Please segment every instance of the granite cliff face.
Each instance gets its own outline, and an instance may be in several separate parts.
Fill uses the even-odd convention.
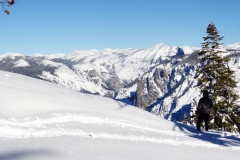
[[[177,115],[179,114],[171,115],[180,109],[185,106],[185,112],[190,113],[190,112],[194,99],[198,98],[198,89],[195,87],[196,81],[194,78],[196,71],[197,65],[199,61],[197,58],[197,51],[189,56],[181,56],[173,58],[171,62],[167,62],[160,64],[155,67],[149,72],[145,74],[139,79],[138,83],[138,87],[136,92],[137,96],[136,104],[138,107],[146,109],[158,115],[167,118],[165,119],[177,120],[181,119],[181,115]]]
[[[137,83],[136,96],[135,103],[137,107],[148,110],[149,111],[160,116],[173,121],[182,121],[185,113],[191,115],[195,111],[197,103],[201,96],[199,89],[196,86],[197,80],[194,78],[196,74],[196,70],[199,65],[200,60],[198,57],[197,50],[191,54],[183,56],[177,56],[173,58],[169,61],[164,62],[156,66],[139,78]],[[229,50],[227,55],[231,60],[228,65],[235,73],[235,77],[238,83],[240,80],[240,50]],[[239,83],[236,91],[240,96],[240,83]],[[240,104],[240,99],[238,103]]]

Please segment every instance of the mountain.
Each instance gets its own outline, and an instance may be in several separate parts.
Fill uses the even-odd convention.
[[[0,70],[17,73],[44,80],[51,82],[85,93],[100,95],[118,100],[148,110],[153,113],[174,121],[182,121],[184,113],[191,114],[191,110],[194,110],[194,105],[200,97],[199,90],[195,87],[196,81],[194,78],[199,61],[197,54],[198,49],[187,46],[179,47],[166,45],[162,43],[147,49],[128,49],[118,50],[106,49],[101,51],[97,50],[80,51],[76,51],[68,55],[59,54],[46,56],[40,55],[24,56],[24,55],[8,53],[0,56]],[[228,51],[228,55],[231,59],[229,64],[236,74],[236,78],[239,82],[239,43],[224,46]],[[240,91],[238,86],[238,92]]]
[[[184,49],[177,47],[173,47],[162,44],[159,44],[148,49],[133,49],[115,50],[107,49],[100,51],[96,50],[82,51],[76,51],[68,55],[54,55],[46,56],[40,55],[26,56],[18,54],[13,54],[9,53],[0,56],[0,69],[3,70],[18,73],[32,77],[42,79],[62,85],[69,88],[84,92],[101,95],[113,98],[118,90],[127,86],[131,86],[131,84],[135,84],[137,78],[159,63],[169,60],[173,57],[183,55],[185,49],[187,54],[190,54],[193,50],[189,47],[184,47]]]
[[[199,89],[196,86],[197,82],[194,78],[196,74],[196,70],[199,66],[200,59],[198,59],[198,52],[196,51],[188,55],[174,57],[169,61],[161,63],[156,66],[140,77],[137,84],[136,99],[135,105],[140,108],[142,108],[147,110],[166,119],[173,121],[184,121],[184,115],[187,114],[190,116],[194,113],[197,106],[197,102],[202,96]],[[224,56],[230,57],[230,61],[228,65],[235,73],[236,82],[240,82],[240,50],[238,50],[239,43],[233,45],[227,45],[227,49],[228,53]],[[236,90],[237,94],[240,95],[240,83],[238,83]],[[240,105],[240,100],[237,101],[238,105]],[[234,49],[230,49],[229,46],[230,46]]]
[[[234,44],[229,44],[224,47],[225,49],[234,51],[235,49],[235,51],[238,50],[239,52],[240,48],[240,43],[236,43]]]
[[[155,160],[160,158],[170,160],[183,159],[188,160],[209,159],[228,159],[235,160],[239,159],[240,141],[239,134],[228,133],[220,131],[198,132],[195,127],[169,121],[135,107],[120,102],[115,100],[90,94],[82,93],[51,83],[25,76],[8,72],[0,71],[0,104],[1,108],[0,117],[0,160],[40,160],[44,159],[51,160],[76,160],[81,159],[94,160],[98,160],[102,159],[107,160],[119,159],[124,160],[134,160],[132,159],[144,160],[148,159]]]

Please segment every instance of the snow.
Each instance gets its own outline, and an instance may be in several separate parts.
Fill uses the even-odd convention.
[[[127,105],[114,100],[98,96],[80,93],[63,87],[62,86],[16,74],[0,71],[0,104],[1,108],[0,117],[0,159],[3,160],[40,160],[44,159],[51,160],[75,160],[79,159],[94,160],[113,160],[117,159],[122,160],[128,160],[165,159],[172,160],[181,159],[190,160],[211,159],[215,160],[224,159],[229,159],[234,160],[239,159],[240,141],[240,136],[236,134],[217,131],[204,132],[199,132],[193,127],[168,121],[160,117],[132,106]]]
[[[165,61],[170,61],[177,56],[190,53],[192,49],[186,46],[181,48],[174,46],[168,46],[162,43],[161,43],[147,49],[134,49],[130,48],[124,49],[112,49],[108,48],[103,50],[96,50],[74,51],[73,53],[65,55],[65,54],[42,55],[37,53],[31,56],[25,56],[18,54],[14,54],[8,53],[4,55],[0,55],[0,61],[7,66],[7,64],[12,62],[18,64],[14,67],[22,67],[18,68],[11,67],[12,63],[7,67],[8,71],[12,71],[31,76],[36,76],[42,79],[65,86],[65,87],[80,91],[84,91],[105,96],[111,96],[115,95],[108,89],[109,81],[114,75],[121,85],[116,85],[116,89],[120,87],[136,81],[139,77],[155,67],[157,65]],[[122,95],[118,94],[115,98],[119,99],[124,96],[127,98],[131,93],[136,91],[135,87],[127,89]],[[42,71],[32,74],[30,72],[35,72],[34,67],[39,66]],[[96,72],[93,76],[89,73]],[[21,63],[19,63],[18,59],[22,59]],[[181,62],[180,58],[176,61]],[[24,64],[27,70],[24,70]],[[3,64],[1,68],[5,68]],[[14,68],[12,70],[8,67]]]
[[[225,49],[229,49],[234,50],[232,49],[236,50],[240,50],[240,43],[237,43],[233,44],[228,44],[224,46]]]
[[[50,66],[57,67],[61,66],[61,64],[54,62],[53,62],[49,60],[43,60],[41,63],[46,66]]]
[[[14,63],[15,67],[27,67],[31,65],[26,61],[23,59],[21,59],[19,60]]]
[[[191,47],[187,46],[183,46],[181,47],[184,52],[185,55],[188,55],[193,53],[194,49]]]
[[[21,54],[17,53],[9,53],[8,51],[8,53],[1,55],[0,56],[0,60],[4,58],[16,59],[15,58],[15,56],[23,56]]]
[[[179,54],[178,51],[179,47],[173,46],[168,46],[162,43],[161,43],[147,49],[133,49],[129,48],[120,50],[121,49],[113,49],[107,48],[103,50],[95,50],[75,51],[64,58],[76,62],[81,60],[81,65],[75,65],[75,68],[80,67],[84,65],[89,65],[83,68],[91,68],[95,69],[96,68],[101,68],[101,65],[105,63],[108,64],[114,64],[119,77],[123,81],[130,81],[137,78],[139,74],[141,75],[148,71],[150,66],[152,67],[159,63],[162,59],[162,61],[168,60],[175,56]],[[191,47],[187,47],[185,46],[183,51],[188,55],[192,51]]]

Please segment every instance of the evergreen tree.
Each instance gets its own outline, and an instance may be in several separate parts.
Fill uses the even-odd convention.
[[[197,69],[197,73],[196,77],[198,80],[198,85],[201,91],[208,90],[213,101],[214,107],[210,114],[210,128],[215,129],[220,129],[231,132],[240,131],[238,127],[240,121],[240,117],[235,112],[236,107],[235,103],[238,97],[234,89],[238,83],[234,79],[234,72],[229,68],[228,63],[230,59],[223,56],[227,51],[221,47],[222,43],[218,42],[224,38],[220,36],[217,29],[213,23],[210,23],[207,28],[207,36],[203,37],[204,41],[202,43],[202,48],[199,52],[199,56],[201,57],[201,66]]]

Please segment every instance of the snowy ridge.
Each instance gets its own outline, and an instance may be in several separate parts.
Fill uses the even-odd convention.
[[[26,61],[22,59],[18,60],[18,61],[14,63],[15,67],[27,67],[31,65]]]
[[[240,48],[240,43],[236,43],[234,44],[229,44],[224,47],[226,49],[234,50],[238,50],[239,52]]]

